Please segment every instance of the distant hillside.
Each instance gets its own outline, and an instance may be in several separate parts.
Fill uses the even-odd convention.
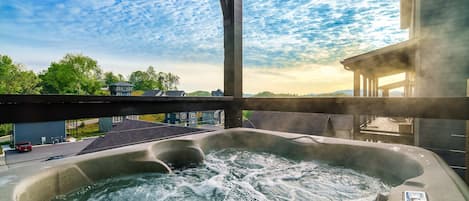
[[[211,96],[211,93],[207,91],[203,91],[199,90],[200,91],[196,91],[185,94],[188,96]]]
[[[312,93],[307,95],[308,96],[353,96],[353,90],[351,89],[347,89],[345,90],[339,90],[334,92],[328,93],[316,94]],[[403,96],[403,92],[398,90],[393,90],[395,91],[390,91],[390,97],[398,97]],[[362,95],[362,91],[360,94]]]
[[[320,96],[334,96],[332,97],[341,96],[353,96],[353,90],[339,90],[337,91],[336,91],[328,93],[311,93],[304,96],[308,96],[315,97]]]
[[[289,94],[281,93],[277,94],[269,91],[265,91],[254,95],[253,97],[295,97],[299,96],[295,94]]]
[[[343,90],[340,90],[328,93],[311,93],[304,95],[300,96],[296,94],[279,93],[275,93],[268,91],[258,92],[260,93],[254,94],[243,94],[243,97],[300,97],[304,96],[309,97],[342,97],[353,96],[353,90],[351,89],[347,89]],[[395,91],[390,91],[390,97],[399,97],[403,96],[403,92],[398,90],[393,90]],[[191,94],[204,94],[203,91],[198,91],[190,93]],[[190,96],[198,96],[196,95],[191,95],[187,94]],[[201,96],[203,95],[198,95]]]

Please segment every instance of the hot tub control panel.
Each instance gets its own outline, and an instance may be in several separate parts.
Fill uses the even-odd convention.
[[[404,194],[404,201],[428,201],[426,195],[426,193],[421,191],[405,191]]]

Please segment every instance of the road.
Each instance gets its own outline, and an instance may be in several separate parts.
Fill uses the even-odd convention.
[[[93,139],[88,139],[78,142],[62,143],[58,144],[48,145],[34,146],[31,152],[20,153],[13,150],[5,152],[5,157],[6,163],[9,168],[22,166],[29,165],[47,160],[49,157],[64,155],[62,156],[67,157],[75,155],[92,142],[95,140]]]

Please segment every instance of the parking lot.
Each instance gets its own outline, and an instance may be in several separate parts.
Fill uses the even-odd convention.
[[[5,152],[5,158],[6,164],[9,168],[23,166],[45,161],[52,158],[50,157],[54,157],[57,159],[63,157],[67,157],[75,155],[92,142],[95,140],[93,139],[87,139],[82,141],[47,145],[34,146],[31,152],[20,153],[15,150],[10,150]]]

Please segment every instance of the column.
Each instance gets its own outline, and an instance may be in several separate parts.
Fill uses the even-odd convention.
[[[377,77],[375,77],[375,82],[374,80],[375,86],[375,96],[378,97],[379,95],[379,78]]]
[[[242,0],[220,0],[223,15],[224,37],[224,96],[233,96],[235,100],[225,109],[225,128],[229,128],[242,127],[242,114],[240,102],[242,98]]]
[[[367,94],[369,94],[366,96],[370,96],[368,97],[373,96],[371,94],[372,84],[371,79],[373,78],[369,77],[367,78],[368,82],[368,90]]]
[[[466,136],[465,157],[465,167],[466,165],[465,177],[466,183],[469,183],[469,120],[466,120]],[[469,97],[469,79],[467,79],[466,95]]]
[[[367,89],[368,91],[367,84],[367,78],[363,73],[362,77],[363,75],[363,87],[362,92],[363,90],[363,96],[366,97],[367,95]]]
[[[353,94],[355,97],[360,96],[360,72],[359,70],[355,70],[354,73],[354,89],[353,87],[354,91]]]
[[[360,115],[356,114],[354,114],[353,117],[353,129],[350,137],[351,139],[355,139],[355,136],[359,136],[357,135],[360,134]],[[354,73],[354,97],[359,97],[360,95],[360,72],[359,70],[355,70]]]
[[[404,94],[405,97],[409,97],[410,95],[410,76],[409,72],[405,72],[405,79]]]

